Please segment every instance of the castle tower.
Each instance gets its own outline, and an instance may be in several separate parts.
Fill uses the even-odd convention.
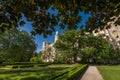
[[[59,32],[57,31],[56,31],[54,43],[55,42],[57,41],[59,36]]]
[[[43,42],[42,50],[44,51],[52,44],[48,42]]]
[[[43,42],[42,49],[44,52],[45,48],[45,42]]]

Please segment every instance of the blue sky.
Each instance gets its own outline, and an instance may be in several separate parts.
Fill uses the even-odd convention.
[[[36,52],[37,52],[41,51],[42,47],[42,43],[44,42],[48,42],[53,43],[54,41],[55,32],[53,32],[52,35],[48,35],[48,37],[46,38],[43,37],[43,35],[38,35],[38,34],[35,36],[34,37],[35,39],[34,40],[37,45],[37,49]],[[26,21],[26,24],[23,26],[19,27],[19,30],[26,30],[29,34],[32,30],[32,24],[31,26],[32,23],[31,22],[27,22],[25,17],[22,18]],[[85,25],[86,20],[90,17],[90,14],[86,14],[82,12],[81,12],[78,14],[82,16],[82,21],[77,25],[79,26],[83,25],[84,27]],[[57,26],[55,27],[56,31],[59,31],[61,35],[63,32],[64,31],[60,29],[59,26]],[[52,14],[58,15],[57,14],[57,13],[58,12],[54,11],[49,10],[48,9],[48,13],[50,11],[51,13]],[[79,28],[78,27],[78,29],[79,29]]]

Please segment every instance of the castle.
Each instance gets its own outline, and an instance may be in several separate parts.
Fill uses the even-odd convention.
[[[53,62],[55,57],[57,53],[54,47],[53,46],[58,39],[59,35],[58,30],[55,35],[55,38],[54,43],[44,42],[43,43],[42,50],[43,54],[42,54],[41,58],[43,62]]]
[[[94,36],[100,35],[104,36],[102,37],[104,38],[108,41],[112,48],[113,47],[115,49],[120,49],[120,27],[118,24],[117,26],[113,23],[112,22],[107,24],[110,26],[107,28],[105,26],[104,30],[99,30],[96,34],[94,30],[93,32]]]
[[[119,25],[115,26],[115,24],[111,22],[112,23],[108,23],[109,27],[110,28],[106,28],[106,27],[102,30],[98,30],[97,34],[94,30],[93,32],[94,36],[102,35],[104,39],[106,39],[108,41],[112,48],[113,47],[115,49],[120,49],[120,26]],[[58,30],[55,35],[55,38],[54,43],[44,42],[43,41],[43,45],[42,52],[44,52],[44,55],[43,53],[41,57],[43,61],[44,62],[53,62],[55,57],[57,53],[54,47],[53,46],[58,39],[59,35]]]

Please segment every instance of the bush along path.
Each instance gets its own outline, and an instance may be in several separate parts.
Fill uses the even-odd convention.
[[[104,80],[102,76],[100,74],[96,67],[97,66],[89,66],[85,73],[84,74],[81,79],[77,79],[80,80]]]
[[[46,76],[40,77],[33,77],[29,76],[31,77],[26,77],[19,80],[31,80],[32,77],[32,80],[74,80],[78,77],[76,76],[80,74],[89,66],[87,65],[79,65],[74,67],[73,67],[62,70],[52,74]]]

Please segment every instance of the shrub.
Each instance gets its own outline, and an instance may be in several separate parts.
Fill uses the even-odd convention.
[[[22,80],[39,80],[37,77],[33,76],[28,76],[30,77],[26,77],[19,79]]]
[[[23,68],[34,67],[34,65],[6,65],[6,68]]]
[[[83,70],[84,72],[85,70],[88,66],[86,65],[82,65],[84,66],[79,66],[74,70],[70,71],[68,76],[67,79],[67,80],[71,80],[75,79],[77,75],[82,74]]]
[[[78,74],[81,74],[87,67],[87,65],[79,65],[81,66],[77,66],[65,69],[61,71],[59,71],[55,73],[45,76],[39,78],[39,80],[43,80],[41,79],[48,80],[74,80]]]
[[[48,75],[40,76],[30,76],[19,79],[21,80],[75,80],[75,79],[79,73],[79,76],[84,70],[85,72],[85,69],[89,66],[85,65],[78,65],[76,66],[64,69],[60,71],[58,71],[54,73]],[[35,65],[9,65],[6,67],[15,68],[13,67],[19,68],[32,67]],[[38,65],[41,66],[41,65],[42,64]]]
[[[20,66],[16,65],[6,65],[6,68],[18,68]]]
[[[23,68],[34,67],[34,65],[19,65],[19,68]]]
[[[29,65],[38,64],[35,62],[14,62],[12,63],[8,62],[4,62],[3,65]]]
[[[0,80],[5,80],[2,78],[0,78]]]
[[[35,64],[34,67],[44,67],[49,65],[51,64]]]
[[[34,64],[22,65],[14,65],[16,64],[12,65],[7,65],[4,67],[9,68],[23,68],[36,67],[44,67],[49,65],[49,63],[44,63],[46,64]]]
[[[42,62],[41,58],[37,57],[32,57],[30,60],[30,62],[34,62],[41,63]]]

